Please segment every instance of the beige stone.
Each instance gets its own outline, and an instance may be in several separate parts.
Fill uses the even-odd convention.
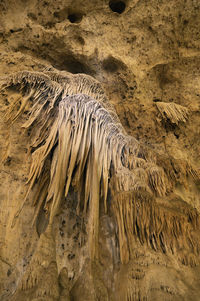
[[[200,301],[199,286],[199,218],[200,122],[199,112],[200,106],[200,41],[199,24],[200,4],[194,0],[147,1],[125,0],[120,4],[109,5],[109,1],[60,0],[56,1],[2,0],[0,4],[0,76],[4,77],[19,71],[42,72],[49,76],[49,71],[57,72],[58,76],[70,78],[68,94],[85,93],[106,105],[107,110],[116,111],[125,133],[135,138],[142,145],[138,157],[125,156],[125,171],[116,173],[109,181],[109,191],[107,204],[108,212],[104,211],[104,202],[100,199],[98,225],[95,215],[82,214],[82,207],[77,212],[78,193],[71,188],[66,198],[62,195],[59,210],[53,218],[52,226],[48,226],[48,215],[34,203],[40,184],[34,184],[24,204],[28,186],[27,181],[33,158],[30,147],[37,132],[37,126],[26,130],[21,127],[27,120],[32,104],[27,104],[24,111],[13,123],[5,118],[15,100],[14,115],[19,111],[19,95],[27,94],[17,86],[1,90],[0,99],[0,283],[0,300],[53,300],[73,300],[78,301],[91,300],[132,301],[147,300]],[[98,227],[98,240],[91,252],[93,237],[90,232],[94,227]],[[91,255],[98,248],[97,260],[91,261]],[[44,162],[48,171],[52,162],[51,157]],[[142,193],[142,197],[129,191],[130,187]],[[82,91],[79,85],[81,81],[87,81]],[[109,6],[120,11],[114,13]],[[141,180],[136,181],[132,173]],[[149,185],[143,185],[149,178]],[[97,88],[90,89],[90,84]]]

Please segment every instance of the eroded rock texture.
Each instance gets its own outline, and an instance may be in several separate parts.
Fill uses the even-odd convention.
[[[0,72],[1,78],[0,111],[0,280],[0,300],[76,300],[106,300],[133,301],[146,300],[199,301],[199,271],[200,239],[199,235],[200,141],[199,111],[200,107],[200,1],[125,0],[121,1],[35,0],[1,0],[0,5]],[[77,113],[70,113],[70,120],[59,128],[55,120],[60,120],[72,109],[79,113],[82,126],[87,115],[86,107],[89,102],[95,108],[88,127],[92,136],[95,129],[101,133],[92,145],[98,145],[97,155],[100,160],[96,169],[93,165],[94,153],[86,162],[82,161],[86,156],[86,149],[81,146],[87,132],[84,125],[80,131],[83,141],[76,139]],[[60,150],[67,150],[69,161],[76,152],[73,144],[63,144],[66,129],[70,130],[71,139],[79,151],[75,162],[67,172],[72,172],[69,190],[65,197],[67,178],[63,177],[62,163],[66,154],[58,149],[60,136]],[[95,171],[106,161],[103,176],[96,176]],[[82,179],[77,176],[80,164],[85,167]],[[46,142],[54,129],[56,134],[51,145]],[[120,133],[116,139],[113,134],[115,125]],[[48,151],[46,158],[42,150],[46,144]],[[98,112],[104,112],[107,121],[103,124],[103,116]],[[105,188],[108,183],[108,194],[105,201]],[[99,189],[97,201],[94,186]],[[107,154],[111,161],[104,159]]]

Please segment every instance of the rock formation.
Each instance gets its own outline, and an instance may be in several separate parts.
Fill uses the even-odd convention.
[[[0,155],[0,203],[1,248],[0,257],[1,276],[0,283],[0,300],[42,300],[112,300],[126,301],[153,300],[199,300],[199,263],[200,248],[199,191],[200,187],[199,90],[200,63],[199,58],[199,18],[200,6],[197,1],[149,1],[68,1],[29,1],[21,0],[17,2],[10,0],[0,2],[1,13],[0,36],[1,45],[0,60]]]

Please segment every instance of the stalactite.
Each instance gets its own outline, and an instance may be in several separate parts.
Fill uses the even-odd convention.
[[[55,216],[58,212],[64,197],[67,197],[70,186],[79,192],[81,205],[84,215],[89,210],[89,218],[88,222],[90,254],[92,260],[98,259],[99,202],[103,200],[106,213],[108,208],[107,199],[108,190],[110,190],[112,198],[111,203],[118,225],[118,229],[121,261],[126,264],[132,255],[131,246],[131,240],[137,239],[142,244],[146,244],[156,251],[174,253],[184,248],[192,254],[191,259],[183,257],[184,262],[193,262],[199,252],[198,243],[193,234],[197,226],[198,220],[196,213],[188,209],[184,212],[178,212],[175,207],[165,206],[157,202],[156,198],[165,198],[168,193],[172,191],[173,181],[178,181],[178,174],[192,175],[194,179],[199,179],[199,173],[190,165],[179,164],[174,160],[169,160],[169,164],[155,152],[141,144],[133,137],[127,135],[114,109],[110,104],[100,84],[90,76],[78,74],[74,75],[67,73],[60,74],[56,72],[48,71],[41,73],[24,71],[9,76],[1,80],[1,89],[15,89],[18,93],[5,116],[8,123],[16,122],[27,108],[29,113],[22,127],[31,130],[32,161],[29,174],[27,196],[37,182],[37,193],[33,202],[36,207],[35,220],[42,205],[49,216],[49,224],[51,225]],[[188,115],[187,109],[174,104],[155,103],[164,118],[168,118],[174,123],[185,121]],[[29,280],[23,285],[30,286],[37,280],[36,275],[33,280]],[[14,217],[17,218],[23,208],[23,205]],[[50,160],[50,168],[45,168]]]
[[[152,198],[150,196],[140,192],[123,192],[113,195],[113,201],[112,203],[113,209],[117,218],[118,227],[121,234],[119,236],[120,249],[124,247],[124,240],[127,245],[131,245],[129,239],[133,240],[138,239],[142,245],[145,243],[154,250],[174,254],[176,253],[180,255],[180,250],[187,250],[186,254],[192,254],[192,258],[197,258],[200,250],[198,241],[193,233],[198,226],[199,222],[199,217],[196,211],[188,206],[181,212],[177,206],[170,207],[159,204]],[[127,262],[126,258],[130,256],[131,258],[131,248],[125,258],[121,258],[123,263]],[[188,256],[184,254],[184,256],[180,256],[181,260],[188,262],[184,259]]]
[[[162,117],[165,120],[169,119],[172,123],[178,124],[178,122],[186,122],[188,118],[189,112],[189,110],[185,107],[182,106],[175,103],[156,102],[156,106]]]

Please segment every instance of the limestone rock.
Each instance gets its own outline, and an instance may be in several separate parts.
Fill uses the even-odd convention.
[[[0,89],[0,297],[1,301],[14,300],[90,300],[133,301],[146,300],[199,301],[199,265],[200,157],[200,95],[199,91],[200,63],[200,5],[197,0],[186,1],[100,0],[94,1],[84,0],[18,0],[1,0],[0,5],[0,85],[5,84],[5,77],[10,78],[10,86]],[[27,194],[29,187],[27,183],[36,148],[43,145],[44,140],[34,148],[32,146],[39,127],[48,120],[48,126],[43,134],[45,138],[58,112],[56,104],[49,119],[41,118],[35,126],[22,128],[29,118],[36,95],[27,89],[23,76],[12,83],[12,75],[24,70],[55,83],[55,91],[62,91],[63,83],[68,83],[68,95],[84,94],[100,103],[110,114],[125,136],[129,135],[138,142],[139,148],[121,152],[123,169],[110,174],[108,182],[108,197],[106,202],[100,197],[97,215],[90,215],[91,206],[87,202],[85,216],[83,202],[75,186],[75,177],[66,197],[61,193],[59,209],[50,223],[48,213],[51,203],[45,204],[51,175],[49,171],[57,159],[56,142],[45,162],[42,178],[38,178]],[[90,231],[95,227],[99,228],[94,250],[98,249],[98,259],[91,261],[91,242],[96,234]],[[42,84],[39,89],[40,97],[47,92]],[[48,107],[52,90],[50,88],[48,98],[44,98]]]

